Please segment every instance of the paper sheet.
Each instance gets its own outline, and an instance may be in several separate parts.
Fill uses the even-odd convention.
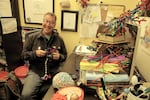
[[[83,38],[95,38],[96,36],[97,30],[99,26],[97,23],[90,23],[92,24],[86,23],[82,23],[81,26],[81,32],[80,37]]]
[[[100,6],[87,6],[87,7],[84,12],[82,19],[80,37],[83,38],[95,38],[96,37],[96,33],[99,25],[98,24],[101,20],[101,13]]]
[[[83,22],[84,23],[92,23],[101,21],[101,13],[100,6],[87,6],[87,7],[83,16],[83,20],[82,18]]]
[[[77,47],[75,51],[76,54],[83,55],[95,55],[96,53],[97,52],[92,50],[86,49],[89,47],[85,45],[81,45],[77,46]]]
[[[4,34],[9,34],[13,32],[17,32],[17,25],[16,18],[1,18],[2,27],[3,33]]]

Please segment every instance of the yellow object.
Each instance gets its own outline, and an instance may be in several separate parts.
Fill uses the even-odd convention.
[[[93,61],[93,62],[88,61],[88,59],[84,57],[81,61],[80,64],[80,70],[85,70],[98,71],[106,73],[112,72],[119,73],[119,65],[118,64],[110,63],[106,63],[102,64],[100,61],[95,62],[97,61]]]

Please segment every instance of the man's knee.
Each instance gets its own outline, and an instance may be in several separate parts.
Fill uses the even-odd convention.
[[[31,99],[31,95],[28,93],[23,92],[21,95],[21,100],[30,100]]]

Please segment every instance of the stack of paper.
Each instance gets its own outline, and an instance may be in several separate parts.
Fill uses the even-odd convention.
[[[95,55],[96,53],[97,52],[91,49],[89,49],[89,46],[83,45],[78,45],[75,50],[75,53],[81,55]]]

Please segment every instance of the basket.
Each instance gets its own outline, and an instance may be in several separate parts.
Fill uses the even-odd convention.
[[[19,78],[25,78],[27,76],[28,70],[29,72],[28,66],[24,65],[25,66],[20,66],[16,68],[14,72],[15,72],[15,75]]]
[[[108,36],[104,34],[102,34],[100,33],[98,37],[98,40],[101,42],[112,44],[120,43],[125,42],[126,42],[125,35],[115,36]]]

